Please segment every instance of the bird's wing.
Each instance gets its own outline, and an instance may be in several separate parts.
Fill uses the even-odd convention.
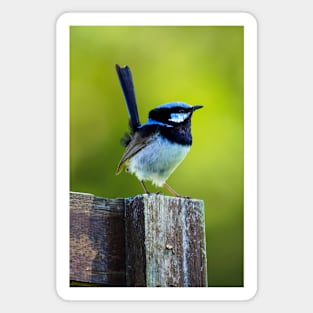
[[[121,171],[126,161],[136,154],[145,147],[147,146],[152,139],[150,136],[143,136],[140,132],[136,132],[127,147],[118,165],[116,173],[118,175]]]

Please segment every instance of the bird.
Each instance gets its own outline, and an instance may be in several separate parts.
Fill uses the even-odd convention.
[[[130,133],[127,133],[121,141],[126,148],[124,153],[117,167],[116,174],[118,175],[125,166],[126,172],[135,175],[141,184],[146,194],[150,194],[144,182],[149,180],[156,187],[166,187],[170,193],[177,197],[182,196],[166,183],[167,179],[171,175],[184,159],[192,146],[191,122],[191,118],[194,112],[204,106],[200,105],[191,105],[184,102],[171,102],[160,105],[156,107],[149,112],[147,123],[141,124],[140,122],[135,94],[134,84],[131,71],[128,65],[123,66],[115,65],[129,115],[129,123]]]

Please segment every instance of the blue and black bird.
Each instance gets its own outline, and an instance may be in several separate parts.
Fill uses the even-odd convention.
[[[149,112],[148,122],[142,125],[140,123],[137,107],[132,76],[129,66],[121,67],[117,64],[116,69],[123,92],[129,115],[130,134],[123,140],[126,147],[125,151],[118,165],[117,174],[119,174],[125,165],[126,170],[138,178],[145,192],[149,193],[143,181],[151,181],[153,185],[160,187],[165,186],[174,196],[180,196],[177,192],[170,187],[166,182],[168,178],[183,160],[189,151],[192,144],[191,125],[191,118],[194,111],[201,108],[201,105],[192,106],[182,102],[172,102],[160,105]]]

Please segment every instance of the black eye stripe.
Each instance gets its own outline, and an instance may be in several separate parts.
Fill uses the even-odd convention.
[[[183,114],[187,114],[189,115],[191,111],[191,108],[183,108],[179,106],[175,106],[175,107],[168,108],[164,107],[155,109],[150,111],[149,115],[149,119],[160,122],[164,123],[171,122],[176,122],[173,120],[177,119],[177,120],[176,124],[179,120],[179,116],[174,117],[176,116],[174,115]],[[186,119],[190,117],[188,116],[180,121],[184,121]]]

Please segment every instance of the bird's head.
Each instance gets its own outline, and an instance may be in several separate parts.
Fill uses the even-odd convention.
[[[166,126],[173,127],[189,122],[194,111],[203,107],[204,106],[198,105],[192,106],[188,104],[181,102],[172,102],[170,103],[162,104],[149,112],[149,123],[154,124],[152,123],[163,124]]]

